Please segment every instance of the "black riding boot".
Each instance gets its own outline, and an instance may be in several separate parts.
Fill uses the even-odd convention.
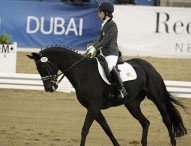
[[[127,94],[127,92],[124,86],[120,76],[119,77],[119,73],[115,67],[114,66],[111,72],[110,71],[112,78],[117,85],[120,93],[119,98],[124,98]]]

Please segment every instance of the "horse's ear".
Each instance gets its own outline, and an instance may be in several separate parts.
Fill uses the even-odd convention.
[[[33,59],[33,56],[29,55],[26,55],[28,58]]]
[[[40,55],[36,53],[30,53],[33,55],[25,55],[28,57],[31,59],[37,60],[36,61],[40,59]]]

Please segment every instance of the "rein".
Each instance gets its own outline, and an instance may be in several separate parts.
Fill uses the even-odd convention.
[[[63,72],[59,74],[58,74],[56,78],[58,78],[61,74],[62,76],[59,81],[58,80],[57,85],[60,83],[65,76],[66,73],[74,67],[81,62],[86,58],[89,58],[90,56],[90,54],[85,54],[85,56],[81,59],[76,62],[68,68]],[[63,74],[64,75],[62,75],[62,74]]]

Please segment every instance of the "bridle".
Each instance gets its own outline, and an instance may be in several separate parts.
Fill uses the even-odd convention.
[[[59,74],[55,75],[52,70],[51,67],[52,66],[58,70],[59,70],[57,66],[54,65],[56,64],[51,63],[47,57],[41,57],[36,63],[36,64],[40,63],[44,63],[44,64],[46,68],[46,70],[48,74],[49,75],[41,77],[41,79],[42,81],[51,80],[49,81],[57,85],[60,83],[67,73],[69,71],[74,67],[81,62],[86,58],[90,57],[90,54],[85,54],[84,57],[76,62],[64,71]],[[57,80],[59,76],[61,76],[62,74],[62,77],[58,80]]]
[[[52,72],[52,67],[50,66],[52,66],[57,69],[58,69],[57,66],[56,66],[52,63],[49,61],[47,57],[41,57],[37,62],[36,60],[36,64],[43,63],[45,67],[48,74],[47,76],[42,76],[41,79],[43,81],[50,80],[50,82],[57,84],[57,81],[58,75],[54,75],[53,70]]]

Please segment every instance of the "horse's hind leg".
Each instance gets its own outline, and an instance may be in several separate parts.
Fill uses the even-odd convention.
[[[148,130],[150,123],[146,118],[141,111],[140,106],[141,101],[145,98],[144,97],[143,95],[141,96],[140,96],[129,102],[125,104],[126,107],[134,118],[136,118],[140,123],[143,129],[142,134],[142,138],[141,140],[142,146],[147,146],[147,142]]]
[[[176,140],[174,135],[172,131],[172,126],[170,118],[168,113],[167,110],[165,101],[157,101],[156,99],[157,99],[156,97],[155,100],[153,100],[152,101],[154,102],[158,109],[162,117],[164,123],[169,133],[170,138],[172,146],[176,146]],[[149,99],[155,99],[149,96],[148,96]],[[161,94],[161,96],[159,95],[161,98],[162,96]]]
[[[115,138],[108,124],[107,123],[107,122],[104,116],[101,112],[102,111],[100,111],[95,118],[95,119],[101,126],[112,142],[114,146],[120,146],[116,139]]]

